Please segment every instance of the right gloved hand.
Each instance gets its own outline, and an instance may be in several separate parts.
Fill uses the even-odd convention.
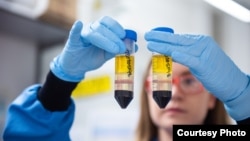
[[[62,52],[58,56],[54,58],[50,65],[51,71],[59,78],[66,81],[73,82],[77,82],[81,81],[84,77],[86,72],[92,70],[96,69],[103,65],[106,61],[112,58],[117,54],[125,52],[126,48],[122,40],[125,36],[125,32],[122,26],[118,22],[111,18],[106,16],[91,24],[83,26],[82,22],[76,21],[72,27],[66,44]]]
[[[226,55],[212,38],[208,36],[196,35],[181,35],[164,32],[156,31],[150,31],[145,34],[145,38],[148,42],[148,49],[152,51],[158,52],[172,57],[174,61],[182,64],[188,67],[193,75],[202,82],[206,89],[209,91],[224,103],[227,110],[231,116],[236,120],[242,120],[250,117],[249,103],[250,97],[249,88],[250,90],[250,78],[239,69],[230,58]]]

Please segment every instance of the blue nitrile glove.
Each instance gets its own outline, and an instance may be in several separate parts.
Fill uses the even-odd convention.
[[[212,38],[208,36],[196,35],[180,35],[163,32],[155,31],[150,31],[145,34],[145,38],[148,42],[148,50],[158,52],[172,57],[174,61],[182,64],[188,67],[193,75],[202,82],[206,89],[216,96],[219,99],[224,102],[225,106],[231,117],[238,121],[250,117],[250,112],[249,105],[250,95],[248,88],[249,90],[249,77],[241,71],[227,55],[223,51]]]
[[[103,65],[106,61],[114,57],[116,54],[125,52],[126,48],[122,40],[121,39],[125,37],[125,32],[122,26],[118,22],[113,19],[106,16],[90,24],[83,26],[82,22],[76,21],[72,27],[66,44],[62,52],[51,62],[50,67],[51,71],[58,77],[63,80],[73,82],[77,82],[81,81],[84,77],[86,72],[92,70],[96,69]]]

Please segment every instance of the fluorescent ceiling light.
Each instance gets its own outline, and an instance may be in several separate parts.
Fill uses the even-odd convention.
[[[248,10],[248,9],[244,7],[232,0],[203,0],[210,4],[219,9],[227,13],[244,22],[250,23],[250,10]]]

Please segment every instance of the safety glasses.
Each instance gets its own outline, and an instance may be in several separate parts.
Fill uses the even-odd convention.
[[[195,77],[190,74],[186,75],[173,77],[172,81],[172,85],[174,85],[179,88],[180,91],[186,94],[196,94],[201,93],[204,89],[204,88],[201,82],[198,81]],[[146,92],[152,92],[152,76],[148,76],[148,78],[146,80],[145,84]]]

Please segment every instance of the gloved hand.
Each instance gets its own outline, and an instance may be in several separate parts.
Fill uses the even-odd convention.
[[[202,82],[206,89],[214,95],[224,103],[227,110],[233,119],[237,120],[242,120],[246,118],[250,117],[249,100],[250,100],[249,81],[249,77],[240,70],[234,63],[223,51],[212,38],[208,36],[196,35],[180,35],[157,31],[150,31],[145,34],[145,38],[148,42],[148,50],[158,52],[172,57],[174,61],[189,67],[190,71],[196,78]]]
[[[82,22],[76,21],[72,27],[66,44],[62,52],[58,56],[54,58],[50,65],[51,71],[58,77],[63,80],[73,82],[77,82],[81,81],[84,77],[86,72],[92,70],[96,69],[103,65],[106,61],[114,57],[116,54],[125,52],[126,48],[122,40],[125,36],[125,32],[122,26],[118,22],[113,19],[109,17],[103,17],[97,21],[96,21],[91,24],[83,26]]]

